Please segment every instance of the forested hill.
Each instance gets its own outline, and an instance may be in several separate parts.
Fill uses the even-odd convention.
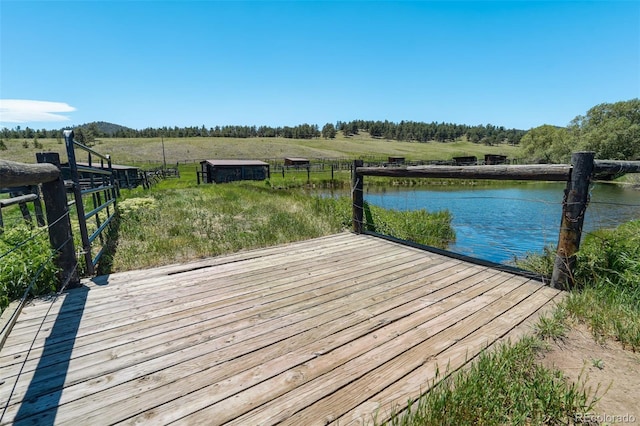
[[[297,139],[308,139],[319,138],[334,139],[339,131],[347,137],[356,135],[360,132],[366,132],[372,137],[390,140],[424,142],[434,141],[443,142],[455,141],[464,138],[472,142],[490,145],[501,143],[517,144],[526,132],[522,130],[506,128],[489,124],[472,126],[449,123],[402,121],[400,122],[355,120],[348,122],[326,123],[321,130],[317,124],[303,124],[296,126],[286,126],[280,127],[228,125],[208,128],[204,126],[147,128],[138,130],[107,122],[93,122],[73,127],[78,141],[112,137],[125,138],[166,137],[207,137],[262,138],[279,137]],[[3,138],[10,139],[59,138],[61,130],[38,130],[27,127],[23,129],[18,128],[12,129],[5,128],[0,131]]]
[[[97,135],[104,137],[112,137],[119,133],[124,133],[134,131],[133,129],[127,127],[112,123],[101,121],[97,121],[99,122],[95,122],[84,124],[77,127],[89,129],[95,128],[97,131]]]

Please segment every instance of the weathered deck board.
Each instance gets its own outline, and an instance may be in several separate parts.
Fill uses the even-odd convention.
[[[457,370],[488,346],[526,332],[534,318],[562,294],[528,279],[369,236],[344,234],[189,263],[98,277],[80,289],[69,291],[53,301],[37,301],[24,309],[0,354],[0,401],[5,401],[0,424],[99,424],[151,422],[155,424],[278,424],[367,423],[376,412],[380,420],[426,391],[435,378],[435,368]]]

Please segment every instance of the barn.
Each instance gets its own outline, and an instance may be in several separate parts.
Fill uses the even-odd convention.
[[[405,163],[405,157],[397,156],[388,156],[388,164],[395,165],[401,165]]]
[[[286,157],[285,156],[284,161],[285,166],[298,168],[301,167],[305,167],[309,165],[310,163],[309,159],[298,157]]]
[[[270,177],[269,163],[257,160],[205,160],[201,162],[201,171],[203,175],[203,179],[205,183],[221,183],[242,180],[263,180]]]
[[[486,154],[485,155],[485,164],[488,165],[494,165],[507,164],[507,156],[502,155]]]
[[[459,166],[462,165],[476,165],[477,163],[477,157],[473,156],[460,156],[458,157],[453,157],[453,159],[455,163],[455,165]]]

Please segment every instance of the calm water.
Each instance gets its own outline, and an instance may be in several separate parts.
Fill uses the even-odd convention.
[[[541,252],[546,244],[556,246],[561,218],[561,205],[565,183],[535,183],[484,188],[454,187],[427,189],[365,188],[365,201],[378,206],[402,210],[423,208],[431,211],[448,209],[453,215],[453,224],[456,234],[456,241],[448,250],[500,263],[506,263],[529,252]],[[591,193],[591,201],[585,214],[585,231],[614,226],[633,219],[640,219],[640,191],[622,188],[608,184],[596,184]]]

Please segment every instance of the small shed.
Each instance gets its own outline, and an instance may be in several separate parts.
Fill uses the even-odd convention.
[[[453,159],[455,163],[455,165],[459,166],[462,165],[476,165],[477,163],[477,157],[473,156],[461,156],[459,157],[453,157]]]
[[[486,154],[485,155],[485,165],[495,165],[506,164],[507,162],[507,156],[502,155]]]
[[[269,163],[257,160],[205,160],[200,162],[204,181],[206,183],[221,183],[242,180],[263,180],[270,177]]]
[[[391,164],[404,164],[405,162],[405,157],[397,156],[389,156],[388,159],[388,163]]]
[[[309,159],[298,157],[286,157],[285,156],[284,161],[285,166],[301,167],[305,167],[309,165],[310,163]]]

